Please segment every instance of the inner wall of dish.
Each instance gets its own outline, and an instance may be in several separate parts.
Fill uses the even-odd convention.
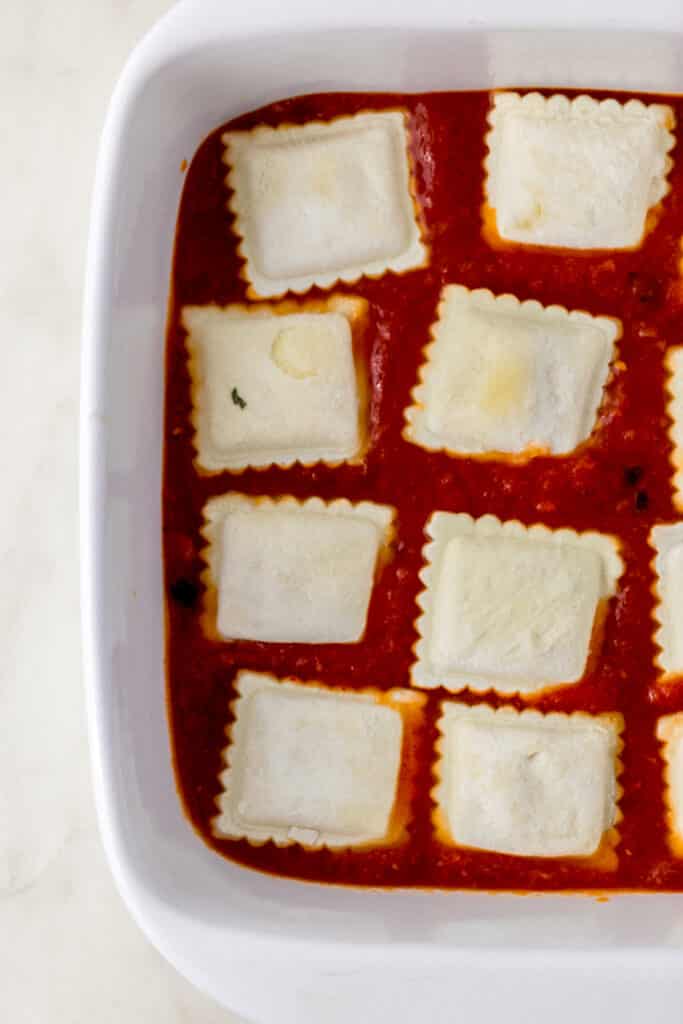
[[[169,600],[168,687],[175,761],[184,806],[196,829],[216,851],[241,863],[286,876],[351,884],[495,889],[683,888],[683,870],[668,851],[655,723],[660,714],[683,707],[683,695],[655,684],[649,532],[653,524],[673,518],[663,356],[667,346],[681,340],[681,315],[667,300],[678,277],[679,240],[683,231],[683,170],[675,154],[665,214],[637,251],[592,254],[490,247],[482,236],[481,207],[488,93],[409,96],[359,93],[305,97],[276,104],[230,123],[231,128],[322,120],[363,110],[402,107],[409,113],[410,146],[431,256],[427,268],[334,287],[335,292],[364,296],[371,305],[366,357],[371,381],[371,445],[361,465],[276,468],[201,476],[194,467],[185,333],[178,322],[182,306],[246,302],[246,287],[228,213],[220,127],[203,142],[187,173],[177,230],[167,362],[164,486],[164,547],[167,591],[183,579],[200,595],[202,508],[209,497],[226,492],[381,501],[398,509],[396,554],[375,585],[364,640],[345,646],[220,643],[207,639],[200,626],[198,603]],[[550,692],[533,705],[542,711],[621,711],[625,718],[619,858],[616,872],[593,871],[575,861],[512,858],[444,847],[433,839],[430,815],[435,719],[445,691],[430,692],[421,736],[420,771],[409,841],[396,848],[332,853],[214,839],[211,832],[236,671],[244,668],[352,688],[409,686],[425,523],[435,509],[608,533],[618,537],[627,569],[607,619],[602,657],[579,685]],[[403,418],[436,314],[441,287],[452,282],[621,319],[620,357],[628,369],[613,377],[598,430],[585,447],[566,458],[538,458],[523,466],[458,458],[410,445],[402,438]],[[683,116],[683,104],[673,101],[679,125]],[[483,699],[464,693],[457,700],[472,702]],[[642,470],[634,486],[632,468]]]

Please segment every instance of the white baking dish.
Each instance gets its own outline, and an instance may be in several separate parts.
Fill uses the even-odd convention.
[[[551,1008],[556,1022],[575,1020],[579,1000],[583,1020],[674,1020],[681,1016],[677,972],[683,962],[683,897],[623,895],[601,904],[590,898],[414,892],[375,893],[307,885],[259,875],[219,858],[202,844],[184,819],[174,787],[165,712],[160,544],[160,485],[164,333],[172,243],[184,158],[189,160],[205,134],[227,118],[282,96],[332,89],[430,90],[511,85],[601,87],[683,91],[683,17],[680,0],[573,4],[565,13],[546,3],[424,0],[399,10],[386,0],[346,0],[335,8],[305,0],[253,0],[241,5],[218,0],[189,0],[175,8],[139,46],[122,75],[106,122],[97,174],[85,304],[82,427],[83,600],[86,678],[96,794],[105,846],[123,898],[150,939],[184,974],[224,1003],[258,1020],[283,1022],[388,1021],[532,1021]],[[564,22],[573,31],[548,32]]]

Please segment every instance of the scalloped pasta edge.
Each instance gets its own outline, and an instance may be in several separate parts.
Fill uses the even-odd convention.
[[[659,744],[664,786],[663,798],[664,804],[664,813],[667,830],[667,843],[672,854],[678,858],[683,858],[683,822],[679,822],[679,828],[676,827],[675,814],[673,803],[672,761],[674,754],[672,748],[683,740],[683,712],[677,712],[661,716],[657,720],[655,734]]]
[[[537,457],[548,456],[559,459],[571,457],[588,445],[598,428],[601,411],[604,405],[615,365],[619,358],[619,340],[622,334],[622,324],[618,318],[604,315],[594,316],[583,310],[570,310],[558,304],[544,306],[535,299],[522,300],[510,293],[495,294],[487,288],[469,289],[463,285],[453,283],[444,286],[441,291],[435,317],[430,326],[429,339],[422,350],[416,383],[410,391],[410,403],[404,410],[402,436],[407,442],[429,451],[439,451],[455,458],[461,457],[481,461],[498,461],[510,464],[524,464]],[[426,408],[427,377],[439,339],[439,330],[444,318],[447,305],[455,294],[476,306],[496,312],[517,311],[533,315],[533,319],[596,326],[605,332],[606,339],[613,349],[601,395],[597,406],[594,424],[588,436],[570,452],[552,453],[544,446],[529,446],[521,452],[509,452],[494,450],[483,452],[471,452],[449,447],[446,442],[430,444],[423,438],[417,436]]]
[[[370,687],[355,689],[328,686],[318,681],[305,681],[294,676],[278,677],[271,673],[240,669],[235,679],[233,699],[229,702],[230,720],[225,730],[227,742],[221,753],[222,767],[218,777],[222,788],[214,800],[218,813],[211,820],[212,835],[217,839],[246,840],[251,846],[260,847],[271,842],[279,848],[297,845],[310,852],[325,850],[336,852],[400,846],[407,840],[411,821],[414,781],[412,777],[414,770],[407,770],[403,752],[421,725],[426,696],[407,689],[398,687],[385,691]],[[235,828],[227,831],[219,826],[221,818],[230,812],[229,802],[231,781],[234,768],[233,755],[242,733],[243,725],[240,720],[240,708],[254,691],[281,688],[296,691],[350,698],[356,702],[388,707],[400,714],[402,724],[400,753],[394,800],[387,832],[383,837],[357,840],[353,837],[335,839],[307,836],[310,830],[279,827],[241,827],[235,821]]]
[[[484,137],[486,152],[483,162],[484,181],[483,186],[482,220],[484,225],[484,235],[494,248],[521,245],[529,249],[563,248],[541,244],[518,242],[502,237],[498,231],[496,213],[492,193],[495,189],[495,169],[493,165],[493,137],[501,114],[515,109],[527,111],[547,119],[561,115],[589,120],[606,116],[616,122],[642,119],[644,115],[659,125],[664,135],[664,144],[661,148],[659,166],[655,169],[642,236],[636,245],[625,247],[626,251],[639,247],[656,222],[661,204],[671,188],[668,178],[674,162],[669,154],[677,143],[673,131],[676,126],[676,118],[671,106],[658,103],[646,104],[634,97],[623,104],[612,98],[598,100],[584,93],[571,98],[559,92],[544,97],[538,91],[522,92],[501,89],[491,91],[492,100],[487,115],[488,129]],[[583,251],[572,247],[573,254]]]
[[[654,641],[657,650],[654,660],[659,673],[659,682],[665,682],[683,675],[683,666],[679,669],[670,668],[665,665],[667,638],[669,624],[665,621],[663,608],[664,596],[662,591],[664,579],[663,560],[669,552],[678,542],[683,546],[683,521],[658,523],[651,528],[648,539],[649,544],[654,553],[649,563],[654,579],[650,590],[655,600],[652,613],[655,624]]]
[[[609,712],[593,715],[584,711],[543,713],[535,709],[526,708],[521,710],[508,706],[493,708],[485,704],[465,705],[453,700],[442,700],[436,724],[437,734],[432,772],[433,785],[430,790],[432,805],[431,817],[433,834],[437,841],[450,848],[462,850],[474,854],[486,854],[492,852],[458,844],[452,836],[443,808],[445,804],[445,780],[443,776],[443,765],[448,761],[445,748],[446,736],[445,723],[448,716],[447,708],[456,708],[465,715],[492,720],[499,716],[511,721],[518,721],[522,718],[535,723],[543,722],[580,721],[595,723],[610,727],[614,746],[614,818],[612,823],[603,833],[601,842],[593,854],[586,856],[551,856],[539,858],[518,854],[498,854],[522,860],[532,859],[559,860],[602,871],[615,871],[618,865],[617,847],[620,841],[619,826],[623,818],[620,803],[623,796],[623,787],[620,782],[623,766],[621,755],[623,751],[623,716],[618,712]]]
[[[669,459],[672,470],[673,503],[678,512],[683,512],[683,344],[670,346],[666,351],[664,358],[664,364],[666,375],[666,392],[668,397],[666,409],[670,422],[667,433],[671,446]]]
[[[607,586],[602,600],[607,603],[615,593],[624,567],[617,538],[594,531],[578,532],[570,528],[553,529],[540,523],[525,525],[518,520],[501,520],[489,513],[477,519],[466,513],[434,511],[424,528],[427,540],[422,550],[422,565],[418,574],[422,587],[416,598],[419,612],[413,623],[419,638],[412,647],[411,685],[421,689],[433,690],[441,687],[453,694],[469,691],[478,695],[493,694],[504,699],[516,697],[526,701],[537,701],[547,692],[577,685],[581,680],[565,683],[549,683],[525,691],[519,686],[502,689],[492,680],[459,671],[446,676],[433,669],[429,661],[427,625],[433,614],[433,593],[436,585],[435,562],[451,536],[439,537],[435,532],[445,519],[469,525],[468,531],[479,536],[543,538],[547,542],[560,545],[567,540],[598,552],[603,560]]]
[[[332,294],[321,298],[288,298],[277,302],[231,303],[224,306],[213,303],[202,306],[188,304],[181,309],[180,325],[186,334],[185,343],[190,384],[191,409],[190,420],[193,435],[194,465],[201,476],[214,476],[224,472],[242,475],[247,469],[266,471],[274,466],[287,470],[296,464],[308,468],[323,464],[332,468],[347,464],[360,464],[369,448],[369,387],[366,368],[361,362],[358,335],[367,328],[369,317],[369,303],[364,297],[352,295]],[[275,458],[257,457],[231,460],[207,458],[208,445],[201,440],[208,435],[208,426],[201,399],[203,380],[201,349],[186,318],[188,314],[211,309],[238,319],[250,317],[265,318],[311,313],[319,314],[336,313],[345,317],[350,324],[356,384],[359,402],[359,431],[361,442],[359,449],[350,456],[338,458],[283,456]]]
[[[311,121],[300,124],[285,121],[275,127],[261,124],[250,130],[224,132],[221,138],[224,146],[223,163],[229,168],[224,182],[230,194],[225,205],[232,218],[232,230],[237,240],[237,249],[241,262],[240,275],[246,284],[248,298],[259,300],[278,299],[291,292],[301,296],[315,286],[325,291],[339,284],[355,284],[363,278],[376,280],[388,273],[400,274],[429,266],[430,249],[427,240],[427,228],[418,200],[415,162],[409,146],[407,133],[409,113],[404,107],[393,107],[379,110],[373,109],[362,110],[350,115],[341,115],[326,121]],[[302,275],[274,282],[273,290],[259,290],[256,280],[266,280],[255,272],[246,233],[243,224],[247,214],[238,197],[235,157],[235,136],[264,136],[295,129],[302,130],[310,126],[317,128],[331,127],[360,118],[379,117],[385,115],[401,115],[405,137],[406,185],[413,213],[414,234],[407,249],[398,256],[386,261],[375,261],[371,264],[317,274]]]
[[[396,508],[366,500],[354,504],[348,498],[337,498],[328,502],[316,496],[301,500],[291,495],[272,496],[248,495],[233,490],[209,499],[203,507],[200,533],[205,543],[200,552],[200,558],[205,567],[200,574],[200,581],[204,589],[201,617],[201,624],[205,635],[220,642],[226,642],[225,638],[219,634],[216,627],[220,550],[219,527],[228,512],[233,509],[256,508],[284,508],[305,511],[321,511],[333,516],[337,515],[368,519],[382,531],[375,567],[375,579],[388,559],[396,534]]]

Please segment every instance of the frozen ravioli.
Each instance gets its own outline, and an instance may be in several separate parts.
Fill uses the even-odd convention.
[[[364,416],[358,383],[360,368],[354,362],[353,332],[364,318],[366,303],[358,298],[335,298],[299,312],[283,312],[263,306],[185,307],[182,320],[187,331],[193,387],[193,417],[198,466],[208,471],[323,461],[334,463],[358,456],[363,444]]]
[[[683,857],[683,713],[679,712],[661,717],[657,724],[657,736],[662,746],[662,755],[664,763],[665,798],[669,846],[676,856]]]
[[[525,527],[516,521],[503,522],[490,515],[477,520],[465,514],[436,512],[426,526],[430,541],[423,552],[427,563],[420,576],[426,587],[418,599],[422,612],[417,624],[420,635],[413,673],[413,684],[422,687],[443,687],[455,691],[466,688],[478,691],[493,689],[503,693],[532,694],[553,685],[571,684],[582,678],[589,655],[594,628],[602,605],[614,592],[622,565],[614,539],[594,533],[578,534],[569,530],[552,531],[542,526]]]
[[[315,285],[326,289],[339,280],[356,281],[360,276],[407,270],[426,264],[427,253],[420,237],[412,191],[404,114],[400,110],[343,117],[328,123],[315,122],[224,134],[225,160],[230,168],[227,183],[233,191],[231,203],[251,291],[257,296],[277,296],[288,291],[303,292]]]
[[[362,638],[378,560],[386,551],[393,514],[391,508],[367,502],[354,505],[343,499],[327,504],[316,498],[300,503],[292,498],[279,499],[251,498],[232,493],[210,500],[206,505],[204,535],[210,544],[205,552],[207,593],[206,623],[208,631],[224,639],[240,639],[278,643],[350,643]]]
[[[655,566],[658,603],[655,609],[655,615],[660,625],[655,638],[660,648],[658,663],[666,676],[683,675],[683,523],[660,525],[652,529],[651,542],[656,551]]]
[[[666,358],[666,367],[669,374],[668,386],[669,394],[668,412],[671,418],[669,433],[673,448],[672,452],[674,499],[674,503],[679,511],[683,511],[683,346],[673,346],[668,352]]]
[[[280,681],[267,674],[241,672],[237,681],[238,698],[233,705],[235,720],[230,730],[231,742],[225,753],[227,769],[221,774],[222,791],[218,800],[220,812],[214,821],[214,834],[261,842],[271,839],[281,845],[296,842],[309,847],[345,847],[393,843],[401,838],[406,822],[406,809],[399,799],[403,735],[420,703],[418,695],[396,690],[381,694],[371,691],[352,692],[292,681]]]
[[[437,774],[435,823],[441,840],[465,847],[529,857],[591,857],[597,853],[617,820],[617,781],[619,734],[622,723],[619,715],[552,714],[542,715],[535,711],[518,712],[510,708],[493,709],[483,706],[467,706],[447,701],[442,704]]]
[[[599,102],[586,95],[572,99],[560,94],[547,98],[537,94],[495,93],[489,116],[487,202],[500,238],[533,245],[583,249],[620,249],[638,247],[646,230],[648,212],[665,197],[671,161],[667,154],[673,147],[674,112],[668,106],[631,100],[623,104],[611,99]]]
[[[414,404],[407,410],[406,438],[424,447],[469,455],[508,454],[516,457],[569,453],[588,438],[594,428],[620,326],[617,321],[557,307],[543,307],[533,300],[521,303],[513,295],[493,296],[491,292],[450,285],[444,289],[426,361],[420,372],[420,383],[413,393]]]

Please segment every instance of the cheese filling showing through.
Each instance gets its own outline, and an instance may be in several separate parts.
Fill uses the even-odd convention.
[[[620,325],[613,320],[541,305],[534,301],[521,303],[513,295],[494,296],[487,290],[470,291],[456,284],[445,287],[420,383],[413,393],[415,403],[406,412],[408,439],[426,447],[465,454],[508,453],[512,454],[569,453],[585,440],[594,428]]]
[[[615,715],[598,716],[553,714],[544,716],[535,711],[517,712],[507,707],[496,711],[484,706],[469,707],[444,701],[439,725],[441,758],[437,768],[437,827],[445,840],[461,846],[521,856],[550,857],[589,857],[597,852],[605,834],[617,820],[616,754],[620,719]]]
[[[365,308],[364,300],[338,299],[328,312],[274,313],[246,307],[185,307],[182,320],[189,332],[188,345],[194,385],[194,423],[198,465],[209,471],[275,464],[288,465],[297,460],[305,462],[345,460],[357,456],[361,448],[360,406],[350,320]]]
[[[667,193],[666,177],[672,163],[666,153],[674,146],[672,108],[633,100],[623,104],[612,99],[600,102],[584,95],[571,100],[562,94],[545,98],[537,93],[520,94],[504,92],[495,95],[489,118],[490,122],[487,190],[488,204],[495,214],[497,232],[503,239],[535,245],[585,249],[619,249],[639,246],[645,231],[647,214]]]
[[[310,846],[351,846],[388,840],[400,771],[403,724],[400,711],[368,693],[330,690],[307,684],[277,681],[270,675],[241,671],[237,683],[236,720],[231,729],[232,742],[226,753],[227,767],[221,777],[223,789],[218,801],[220,812],[213,825],[216,835],[245,837],[257,842],[272,839],[281,844],[297,842]]]

